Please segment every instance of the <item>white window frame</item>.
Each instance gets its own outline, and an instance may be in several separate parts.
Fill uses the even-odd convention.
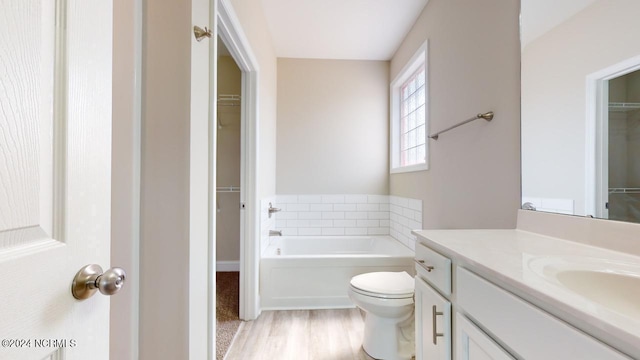
[[[429,169],[429,140],[428,136],[429,122],[429,88],[428,83],[429,79],[428,72],[428,39],[421,46],[402,69],[390,85],[390,174],[410,172],[424,171]],[[400,92],[404,83],[416,73],[415,72],[424,65],[425,78],[425,162],[423,163],[405,166],[400,166]]]

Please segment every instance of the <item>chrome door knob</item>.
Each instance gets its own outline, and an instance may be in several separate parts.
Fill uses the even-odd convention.
[[[99,291],[105,295],[112,295],[116,293],[120,290],[124,283],[126,274],[122,268],[114,267],[116,268],[111,268],[106,271],[96,279],[96,283]]]
[[[122,287],[125,281],[126,275],[125,271],[121,268],[116,267],[111,268],[104,272],[100,266],[95,264],[91,264],[83,267],[74,277],[71,290],[74,297],[79,300],[84,300],[90,298],[98,290],[105,295],[112,295],[118,292]]]

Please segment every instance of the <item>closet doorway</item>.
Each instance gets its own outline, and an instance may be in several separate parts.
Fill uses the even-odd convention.
[[[243,216],[242,193],[242,100],[242,72],[226,47],[222,39],[218,38],[217,76],[216,122],[216,198],[215,202],[216,226],[216,336],[217,359],[221,359],[224,355],[241,323],[239,310],[240,288],[240,266]]]
[[[241,226],[240,221],[241,213],[241,111],[242,73],[235,61],[229,53],[221,39],[218,39],[217,92],[216,111],[217,125],[216,148],[216,225],[216,268],[217,272],[239,271]]]
[[[239,314],[241,320],[255,320],[260,313],[260,305],[258,284],[260,252],[260,203],[258,199],[258,170],[260,159],[258,152],[258,100],[259,96],[258,83],[258,62],[231,6],[227,0],[218,0],[216,14],[217,24],[215,42],[226,48],[235,62],[241,73],[240,96],[239,100],[240,116],[240,203],[234,205],[240,214],[240,229],[239,289],[240,305]],[[221,116],[220,125],[217,121],[218,94],[227,94],[224,89],[217,89],[217,79],[225,74],[218,66],[217,51],[226,51],[216,45],[213,49],[216,53],[211,65],[213,69],[211,81],[214,86],[214,99],[216,106],[211,106],[211,112],[214,118],[211,128],[211,181],[216,189],[235,185],[218,183],[217,170],[221,168],[218,164],[224,154],[218,154],[217,140],[219,130],[222,137],[228,120]],[[211,189],[209,202],[211,217],[210,221],[212,242],[210,247],[209,266],[212,272],[217,270],[218,258],[214,253],[217,248],[217,228],[220,224],[217,209],[218,192]],[[209,294],[214,293],[217,289],[209,288]],[[214,324],[215,319],[210,317],[209,324]],[[234,263],[220,263],[221,270],[223,265],[230,265]],[[209,326],[212,334],[214,326]],[[219,124],[222,129],[217,129]],[[210,314],[215,313],[211,309]],[[221,206],[220,212],[224,211]]]
[[[640,153],[640,56],[636,56],[587,76],[587,105],[586,194],[587,214],[594,214],[598,218],[632,222],[640,222],[640,163],[637,158]]]
[[[608,183],[603,192],[607,195],[605,206],[608,214],[607,219],[640,223],[640,69],[636,71],[608,80],[608,144],[607,148],[608,156]]]

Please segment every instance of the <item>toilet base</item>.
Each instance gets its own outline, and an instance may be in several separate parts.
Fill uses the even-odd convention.
[[[366,313],[363,346],[364,351],[370,356],[376,359],[393,360],[407,360],[411,359],[415,352],[414,325],[414,312],[413,309],[407,315],[401,319],[395,319],[380,317],[368,312]]]

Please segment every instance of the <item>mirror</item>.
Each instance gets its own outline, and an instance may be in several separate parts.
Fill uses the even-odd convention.
[[[638,37],[640,26],[637,16],[640,12],[640,0],[521,0],[522,107],[522,204],[529,202],[538,210],[627,221],[640,222],[640,41]]]

